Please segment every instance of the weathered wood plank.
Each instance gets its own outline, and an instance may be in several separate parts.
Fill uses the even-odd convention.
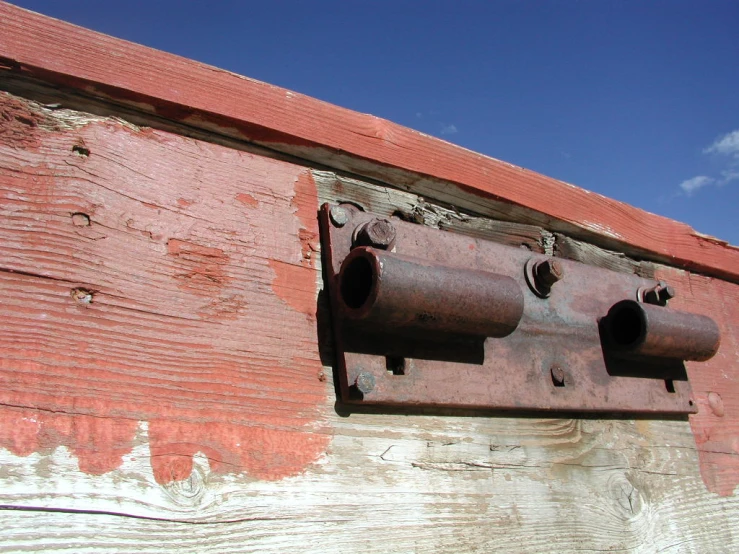
[[[320,322],[315,316],[321,277],[314,215],[320,201],[351,200],[386,214],[406,209],[423,223],[499,237],[508,229],[538,245],[542,231],[528,226],[510,227],[466,215],[410,194],[119,121],[39,106],[4,94],[0,158],[0,346],[0,503],[4,551],[110,551],[409,552],[562,551],[667,552],[736,550],[739,511],[733,478],[732,423],[724,434],[721,422],[735,416],[739,398],[724,393],[724,419],[707,421],[729,460],[709,458],[712,443],[694,441],[695,421],[521,418],[484,415],[337,413],[329,357],[319,350]],[[726,306],[719,318],[728,337],[714,363],[689,366],[703,416],[709,387],[735,388],[736,313]],[[717,290],[726,304],[739,287],[674,270],[664,277],[705,300]],[[687,295],[682,306],[692,310],[696,300]]]
[[[404,220],[440,229],[464,234],[518,247],[522,247],[536,252],[552,254],[554,236],[538,226],[506,221],[500,221],[461,212],[455,208],[428,201],[415,194],[380,185],[376,185],[328,171],[314,171],[313,176],[321,203],[350,201],[360,206],[365,210],[386,217],[396,216]]]
[[[292,92],[46,18],[2,3],[3,32],[0,36],[0,56],[6,71],[28,74],[56,84],[81,89],[195,126],[204,127],[330,166],[381,180],[392,178],[396,185],[408,186],[420,194],[435,197],[461,207],[486,205],[497,212],[527,213],[531,222],[581,238],[601,238],[603,246],[616,250],[635,250],[660,261],[739,281],[739,250],[717,239],[697,233],[687,225],[664,218],[504,162],[483,156],[378,118],[333,106]]]
[[[655,277],[671,283],[682,293],[669,302],[671,307],[705,314],[715,319],[721,329],[722,345],[717,355],[707,362],[699,364],[688,364],[689,377],[700,412],[690,419],[699,451],[703,478],[710,490],[726,495],[734,494],[739,484],[739,286],[714,279],[692,274],[671,268],[658,267]]]
[[[309,171],[292,165],[107,120],[42,109],[31,111],[20,101],[3,94],[0,181],[0,281],[8,296],[3,303],[0,367],[4,377],[0,398],[4,411],[0,442],[20,454],[65,443],[93,473],[113,470],[132,443],[137,420],[148,420],[155,473],[160,482],[187,477],[193,453],[204,450],[216,465],[250,468],[252,474],[275,478],[298,472],[322,454],[329,437],[321,430],[326,391],[319,379],[322,365],[315,349],[315,274],[309,258],[314,242],[316,193]],[[39,409],[38,421],[29,423],[29,414],[15,407]]]

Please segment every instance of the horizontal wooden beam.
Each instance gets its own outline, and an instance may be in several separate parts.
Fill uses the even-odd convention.
[[[647,212],[603,196],[460,147],[370,115],[362,114],[203,64],[120,40],[1,3],[0,69],[27,74],[58,85],[66,86],[138,106],[153,113],[206,129],[229,127],[237,130],[242,138],[281,151],[367,176],[394,175],[393,171],[423,179],[434,179],[455,185],[466,194],[478,195],[481,203],[492,198],[537,212],[556,226],[563,223],[590,236],[602,237],[608,245],[630,251],[637,251],[672,265],[739,282],[739,248],[696,232],[688,225]]]

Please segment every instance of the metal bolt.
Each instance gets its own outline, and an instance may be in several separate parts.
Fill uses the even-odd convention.
[[[375,380],[374,376],[370,373],[366,371],[360,371],[357,376],[355,382],[355,386],[359,392],[365,395],[369,393],[374,389],[375,385]]]
[[[675,291],[673,287],[661,281],[654,287],[643,291],[643,301],[646,303],[665,306],[669,300],[675,297]]]
[[[551,375],[554,386],[564,386],[565,382],[565,374],[563,369],[559,365],[555,365],[551,367]]]
[[[660,289],[658,293],[660,302],[667,303],[667,301],[675,297],[675,291],[673,287],[664,283],[660,283]]]
[[[349,220],[349,214],[346,209],[340,206],[332,206],[329,213],[332,222],[338,227],[343,227]]]
[[[534,265],[534,275],[539,285],[545,288],[550,288],[555,283],[564,277],[564,269],[559,261],[555,259],[549,259],[538,262]]]
[[[371,246],[376,248],[389,250],[393,247],[396,237],[396,231],[394,226],[389,220],[376,218],[358,227],[355,233],[355,246]]]

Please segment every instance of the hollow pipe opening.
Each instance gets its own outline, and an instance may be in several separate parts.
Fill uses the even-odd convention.
[[[628,348],[636,345],[643,340],[646,333],[647,324],[644,312],[640,310],[638,305],[630,303],[624,303],[622,304],[617,304],[611,311],[608,317],[608,328],[610,336],[614,344],[621,348]]]
[[[372,295],[373,289],[376,282],[376,274],[374,265],[365,256],[358,256],[353,259],[342,269],[340,279],[340,294],[345,305],[352,309],[359,309],[367,303]]]

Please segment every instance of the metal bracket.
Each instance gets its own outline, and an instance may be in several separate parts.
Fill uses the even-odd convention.
[[[664,283],[546,256],[479,239],[373,215],[348,204],[324,205],[320,211],[321,239],[332,311],[341,395],[343,402],[400,406],[432,406],[518,410],[678,414],[697,412],[683,360],[707,360],[717,351],[720,339],[717,325],[708,317],[671,310],[663,306],[675,292]]]

